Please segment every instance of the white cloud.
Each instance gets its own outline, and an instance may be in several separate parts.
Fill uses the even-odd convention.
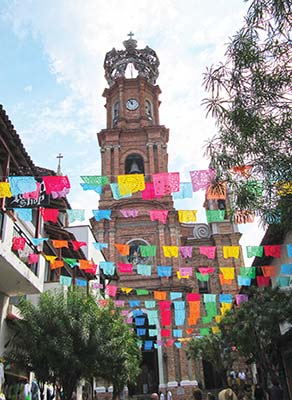
[[[23,90],[26,92],[31,92],[32,90],[32,85],[28,85],[26,86],[25,86]]]
[[[29,115],[30,121],[24,128],[19,127],[30,149],[35,145],[36,133],[40,137],[44,153],[49,147],[51,154],[46,156],[51,159],[53,166],[58,152],[65,154],[63,165],[75,178],[87,170],[99,168],[99,155],[96,132],[105,127],[105,117],[104,100],[101,95],[107,84],[104,78],[103,62],[105,54],[113,47],[120,49],[130,30],[134,31],[139,47],[143,47],[147,44],[157,52],[161,63],[158,83],[162,89],[161,100],[161,123],[170,128],[169,157],[170,170],[188,171],[207,167],[209,161],[203,158],[203,146],[206,140],[212,137],[216,131],[213,120],[205,118],[205,111],[201,106],[201,101],[206,95],[202,87],[202,75],[206,67],[223,60],[226,42],[240,27],[248,5],[241,0],[165,0],[161,3],[150,0],[142,0],[135,2],[131,0],[86,1],[80,0],[71,1],[63,0],[15,0],[10,2],[4,16],[12,25],[16,34],[24,40],[31,34],[35,40],[41,42],[51,71],[59,85],[65,85],[69,90],[69,95],[53,104],[47,98],[45,92],[43,102],[37,104]],[[71,203],[83,202],[78,191]],[[43,165],[43,154],[38,156],[38,163]],[[197,207],[202,208],[201,201],[196,201]]]

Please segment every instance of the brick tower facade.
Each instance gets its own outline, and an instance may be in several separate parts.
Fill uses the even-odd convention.
[[[116,263],[132,263],[133,273],[121,273],[117,270],[114,276],[109,277],[112,284],[119,288],[115,299],[125,300],[125,307],[129,312],[128,317],[135,317],[135,309],[127,304],[132,300],[140,301],[138,309],[145,318],[146,334],[141,336],[143,356],[142,372],[136,387],[129,388],[132,395],[149,394],[154,391],[170,389],[174,398],[184,398],[190,393],[195,380],[200,381],[203,386],[212,388],[217,385],[215,369],[203,361],[196,363],[187,360],[185,350],[187,339],[193,335],[198,335],[202,324],[200,319],[194,326],[188,326],[188,305],[186,300],[186,316],[183,326],[175,326],[173,305],[171,305],[172,324],[164,327],[159,317],[155,327],[147,318],[146,301],[153,300],[153,292],[167,292],[166,300],[170,300],[170,292],[182,293],[181,300],[185,300],[188,293],[229,293],[234,294],[238,292],[236,280],[230,285],[221,284],[219,278],[219,266],[235,267],[236,274],[243,264],[241,259],[223,259],[222,246],[238,246],[240,236],[235,225],[228,220],[209,224],[180,224],[171,194],[152,200],[142,199],[141,192],[133,193],[131,197],[114,199],[110,186],[106,184],[100,197],[99,210],[112,210],[110,220],[91,221],[98,242],[109,243],[105,252],[106,260]],[[102,175],[109,177],[111,183],[116,183],[118,175],[143,174],[146,182],[151,182],[153,174],[168,172],[168,158],[167,147],[169,136],[169,130],[159,122],[160,89],[156,82],[159,62],[156,53],[148,47],[141,50],[137,49],[137,44],[130,34],[130,39],[124,42],[125,50],[118,51],[114,49],[107,53],[104,66],[109,87],[104,90],[105,104],[107,116],[106,128],[97,133],[101,153]],[[169,258],[164,256],[163,246],[192,246],[192,258]],[[201,282],[197,280],[195,272],[202,266],[212,266],[215,271],[208,282]],[[168,210],[166,224],[149,219],[149,210]],[[210,260],[199,253],[199,246],[217,246],[217,258]],[[156,257],[142,257],[139,245],[156,245]],[[176,274],[180,267],[193,267],[194,273],[189,279],[179,279]],[[157,266],[172,266],[172,277],[162,277],[157,274]],[[146,276],[137,273],[138,264],[151,265],[152,273]],[[219,203],[215,200],[208,200],[205,205],[208,209],[226,208],[226,204]],[[173,329],[182,329],[181,347],[174,345]],[[114,244],[126,244],[130,246],[130,253],[126,256],[121,255]],[[125,219],[120,210],[138,210],[138,217]],[[161,330],[167,328],[172,332],[169,338],[161,337]],[[150,340],[156,345],[147,350],[144,346],[145,340]],[[160,315],[160,302],[156,301],[154,310]],[[139,288],[148,290],[148,294],[138,295]],[[127,294],[121,288],[132,288],[131,292]],[[204,309],[201,301],[201,315],[204,315]],[[152,328],[152,335],[148,334]]]

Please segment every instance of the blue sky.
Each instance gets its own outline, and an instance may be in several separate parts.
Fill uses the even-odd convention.
[[[206,95],[202,87],[202,75],[206,67],[223,60],[227,41],[241,26],[248,4],[242,0],[166,0],[157,3],[152,0],[109,0],[105,1],[97,0],[0,0],[0,31],[1,45],[0,102],[4,107],[34,162],[43,167],[56,169],[58,152],[63,153],[62,169],[69,177],[73,185],[69,199],[73,208],[96,208],[98,204],[98,195],[86,193],[86,199],[78,184],[80,175],[100,174],[100,161],[96,132],[105,127],[105,117],[104,100],[101,95],[107,83],[104,78],[103,63],[105,53],[114,47],[121,49],[129,31],[133,30],[140,49],[147,44],[156,51],[160,60],[160,75],[157,82],[162,90],[160,115],[162,123],[170,129],[169,156],[169,171],[181,171],[182,179],[189,180],[188,171],[207,168],[208,162],[203,156],[203,143],[216,133],[214,121],[206,118],[201,102]],[[245,231],[243,243],[252,244],[259,240],[262,235],[255,224],[239,228]],[[204,222],[203,197],[201,193],[195,197],[195,204],[190,207],[198,209],[200,222]]]

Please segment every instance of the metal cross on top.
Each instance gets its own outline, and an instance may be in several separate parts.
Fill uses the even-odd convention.
[[[127,36],[131,37],[130,38],[131,41],[134,35],[131,30],[130,32]]]
[[[62,175],[61,168],[61,160],[63,157],[63,156],[60,152],[59,154],[56,158],[58,159],[58,162],[57,175]]]

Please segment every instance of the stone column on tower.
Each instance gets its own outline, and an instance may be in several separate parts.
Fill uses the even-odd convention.
[[[155,167],[154,158],[153,147],[153,143],[147,143],[148,152],[149,162],[149,174],[151,175],[155,173]]]

